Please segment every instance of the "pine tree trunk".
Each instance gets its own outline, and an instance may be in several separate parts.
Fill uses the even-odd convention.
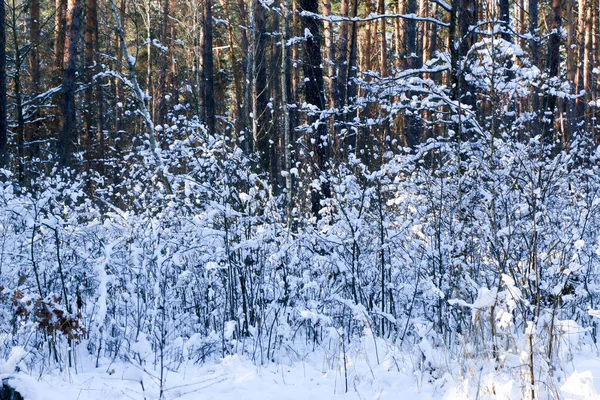
[[[560,32],[562,27],[562,0],[552,0],[551,17],[551,31],[549,40],[547,70],[550,78],[559,76],[560,64],[560,54],[561,36]],[[542,126],[542,133],[546,144],[550,145],[555,138],[554,125],[554,118],[544,118],[544,122]],[[552,94],[546,94],[546,106],[544,110],[551,113],[555,117],[556,107],[556,96]],[[584,87],[585,85],[585,71],[584,69]]]
[[[430,23],[423,21],[421,25],[420,39],[422,44],[421,53],[422,58],[421,65],[423,65],[429,60],[430,36]],[[421,0],[419,8],[419,17],[429,17],[429,0]]]
[[[417,57],[416,58],[417,50],[417,25],[416,20],[412,19],[406,20],[406,55],[407,59],[406,64],[408,69],[418,68]],[[417,14],[417,4],[416,0],[407,0],[407,10],[406,10],[408,14]]]
[[[539,19],[538,0],[528,0],[529,28],[529,34],[533,37],[529,41],[532,65],[540,67],[539,60],[539,46],[537,38],[539,37]],[[537,92],[534,90],[531,94],[530,111],[535,114],[539,112],[539,100]],[[533,117],[531,129],[533,135],[539,134],[539,115]]]
[[[586,92],[584,99],[586,105],[592,100],[592,68],[594,64],[594,58],[592,41],[593,39],[593,12],[595,4],[593,0],[588,0],[588,4],[586,8],[585,21],[585,25],[580,28],[584,30],[584,50],[582,67],[583,69],[582,76],[583,74],[583,88]],[[585,106],[584,109],[584,120],[589,123],[589,117],[587,113],[589,107]]]
[[[70,166],[72,162],[72,156],[75,148],[76,115],[75,92],[75,85],[77,54],[77,48],[80,31],[80,22],[81,0],[69,0],[66,15],[66,26],[65,49],[64,57],[63,92],[61,123],[61,132],[59,136],[59,161],[62,166]]]
[[[304,57],[305,97],[306,102],[310,105],[316,106],[320,110],[324,110],[326,105],[325,99],[321,51],[321,27],[318,19],[302,15],[301,19],[303,30],[310,32],[304,45]],[[313,125],[311,139],[317,171],[320,175],[326,173],[329,162],[329,144],[327,126],[318,116],[309,117],[309,123]],[[322,208],[321,201],[326,198],[330,197],[330,189],[326,181],[311,188],[311,205],[313,214],[317,219],[321,218],[319,212]],[[318,13],[318,0],[300,0],[300,7],[305,11],[316,14]]]
[[[220,0],[221,6],[223,9],[227,23],[227,32],[229,52],[229,58],[231,65],[233,78],[235,98],[236,101],[235,106],[235,135],[237,135],[244,129],[245,125],[244,106],[243,108],[244,99],[242,85],[244,78],[239,63],[235,54],[235,45],[231,19],[229,11],[228,0]]]
[[[339,36],[337,50],[337,57],[335,62],[337,78],[337,85],[335,106],[340,109],[345,105],[347,89],[347,75],[348,45],[349,23],[347,20],[343,20],[340,24]],[[341,18],[348,18],[349,6],[348,0],[341,0],[340,11]]]
[[[55,21],[54,50],[54,66],[59,80],[62,73],[65,45],[65,21],[66,5],[66,0],[56,0]]]
[[[566,16],[566,28],[567,32],[566,53],[566,81],[571,83],[575,82],[576,70],[575,48],[576,38],[574,15],[574,9],[572,7],[565,10]],[[568,145],[572,137],[574,110],[575,101],[570,99],[562,99],[562,110],[563,114],[561,119],[562,123],[562,139],[564,148],[568,148]]]
[[[163,48],[159,54],[159,67],[160,69],[157,96],[158,106],[158,114],[157,119],[159,124],[164,128],[168,125],[167,116],[169,105],[169,90],[167,86],[167,75],[169,72],[169,54],[172,50],[169,42],[170,10],[170,0],[162,0],[162,29],[160,37]]]
[[[335,63],[336,59],[335,54],[335,45],[333,31],[333,23],[325,19],[324,26],[324,34],[326,58],[325,62],[327,67],[328,93],[328,104],[330,107],[334,107],[337,96],[336,92],[337,88],[337,80],[335,68]],[[323,0],[323,16],[326,18],[331,15],[331,4],[330,0]]]
[[[29,62],[31,86],[34,91],[39,89],[40,77],[40,61],[39,50],[38,48],[40,44],[40,0],[30,0],[28,23],[29,27],[29,40],[32,46],[29,53]]]
[[[292,163],[292,143],[290,119],[290,115],[288,105],[289,101],[288,92],[288,72],[289,68],[287,39],[289,34],[288,29],[289,0],[282,0],[282,33],[281,40],[282,52],[280,73],[281,87],[281,95],[283,115],[283,139],[285,180],[286,196],[286,220],[288,231],[292,226],[293,195],[292,182],[293,177],[291,173]]]
[[[512,36],[510,33],[510,11],[509,0],[499,0],[499,14],[500,20],[505,24],[502,28],[503,32],[502,33],[502,38],[507,41],[512,42]]]
[[[6,102],[7,98],[6,93],[6,37],[5,14],[5,5],[3,0],[0,4],[0,168],[7,167],[8,157],[7,126],[7,107]]]
[[[394,18],[395,40],[395,65],[398,70],[406,67],[406,43],[405,32],[406,34],[405,24],[401,18]],[[395,12],[400,15],[404,14],[405,10],[405,0],[397,0]]]
[[[40,46],[40,0],[31,0],[30,3],[28,18],[28,30],[29,42],[31,46],[29,52],[29,69],[30,75],[29,86],[32,93],[39,93],[43,90],[41,85]],[[41,131],[41,124],[39,120],[27,125],[26,132],[26,136],[31,143],[28,147],[28,153],[31,159],[35,158],[39,153],[39,145],[37,141],[42,138]],[[32,119],[36,120],[41,117],[39,108]]]
[[[212,0],[205,0],[203,10],[202,26],[203,30],[202,41],[202,57],[201,80],[202,87],[201,91],[202,95],[202,101],[201,118],[205,123],[210,133],[215,133],[215,109],[214,86],[214,64],[212,44],[213,42],[212,7]]]
[[[83,141],[83,147],[85,151],[86,168],[90,167],[89,163],[91,158],[91,153],[94,135],[94,129],[98,128],[94,120],[97,115],[94,111],[100,105],[94,102],[94,90],[96,87],[93,82],[96,67],[95,63],[96,59],[95,54],[97,47],[97,34],[98,30],[97,23],[97,4],[96,0],[86,0],[86,19],[84,39],[84,63],[86,80],[88,84],[85,90],[84,99],[84,118]]]

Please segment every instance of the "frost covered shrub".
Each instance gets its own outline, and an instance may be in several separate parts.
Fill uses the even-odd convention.
[[[382,360],[388,348],[410,353],[425,378],[440,379],[455,365],[465,377],[477,366],[508,371],[523,382],[542,379],[587,342],[596,340],[595,310],[598,297],[598,233],[600,226],[597,154],[585,140],[574,144],[569,153],[546,153],[538,137],[516,142],[510,135],[476,135],[460,142],[456,137],[433,139],[414,152],[405,151],[372,168],[354,156],[328,176],[331,191],[318,220],[298,205],[294,224],[288,225],[285,197],[253,170],[254,161],[226,138],[209,134],[195,121],[179,120],[172,147],[160,150],[171,194],[143,154],[132,157],[119,185],[98,180],[92,197],[82,180],[59,176],[38,181],[34,191],[4,183],[0,188],[0,272],[1,351],[7,356],[13,346],[23,346],[44,363],[62,366],[78,362],[72,349],[84,349],[95,356],[123,360],[162,372],[176,369],[186,362],[200,362],[238,352],[260,362],[301,359],[306,351],[323,348],[344,367],[348,354],[356,355],[364,341],[376,342]],[[58,312],[39,313],[25,306],[49,304]]]

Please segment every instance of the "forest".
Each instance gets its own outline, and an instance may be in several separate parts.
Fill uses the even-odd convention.
[[[4,0],[0,2],[0,387],[0,399],[112,399],[188,399],[425,398],[596,399],[600,391],[600,331],[600,2],[593,0]]]

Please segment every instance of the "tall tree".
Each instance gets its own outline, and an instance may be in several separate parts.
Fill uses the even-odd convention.
[[[236,46],[232,24],[233,22],[230,14],[228,0],[220,0],[220,3],[225,15],[227,23],[227,35],[229,51],[229,59],[232,71],[235,97],[235,134],[237,135],[244,129],[247,116],[244,115],[244,97],[242,85],[243,81],[242,70],[240,63],[236,55],[235,46]]]
[[[203,11],[202,26],[203,30],[202,41],[202,58],[201,81],[201,92],[202,98],[201,119],[205,122],[207,127],[210,132],[215,132],[215,111],[214,88],[214,71],[213,46],[212,0],[205,0]]]
[[[283,112],[283,136],[284,158],[285,181],[286,195],[286,219],[288,230],[291,226],[293,203],[292,174],[291,175],[292,157],[292,142],[290,121],[289,98],[288,88],[289,74],[288,46],[287,42],[289,33],[288,31],[289,27],[288,21],[289,7],[290,0],[283,0],[281,8],[282,10],[282,24],[281,45],[282,49],[280,75],[282,96],[281,96]]]
[[[538,0],[528,0],[529,26],[529,34],[531,35],[531,39],[529,42],[532,65],[539,67],[539,15]],[[539,112],[539,99],[536,93],[530,96],[531,101],[530,108],[534,114]],[[539,116],[534,116],[531,126],[531,130],[533,131],[534,135],[538,133],[539,129]]]
[[[335,66],[337,79],[335,83],[337,84],[335,103],[336,108],[342,108],[345,103],[347,87],[347,75],[348,71],[347,67],[348,49],[348,43],[349,23],[347,20],[349,9],[349,0],[341,0],[340,16],[345,19],[340,24],[339,33],[339,37],[337,45],[337,56]]]
[[[75,94],[76,88],[75,84],[77,61],[77,55],[78,41],[80,34],[80,24],[81,0],[68,0],[66,16],[66,27],[63,80],[62,85],[62,92],[63,96],[62,103],[61,128],[59,139],[59,161],[61,165],[66,166],[71,165],[75,144],[76,118],[76,111]]]
[[[552,0],[551,15],[551,29],[549,41],[547,64],[548,73],[550,78],[558,78],[560,70],[560,52],[562,20],[562,0]],[[555,138],[554,125],[554,118],[543,118],[543,128],[542,132],[546,143],[551,144]],[[557,97],[554,93],[548,93],[545,99],[545,103],[544,111],[555,113]],[[584,83],[586,82],[584,76]]]
[[[64,58],[65,40],[65,31],[67,0],[55,0],[55,25],[54,48],[54,66],[57,71],[59,78],[62,71]]]
[[[499,0],[499,20],[503,23],[502,30],[502,38],[508,41],[512,41],[512,36],[510,32],[510,9],[509,0]]]
[[[86,153],[86,160],[89,160],[92,143],[95,131],[98,127],[94,120],[99,116],[94,110],[102,106],[99,102],[94,102],[94,90],[97,86],[93,82],[96,69],[96,58],[98,35],[97,6],[97,0],[86,0],[86,6],[84,44],[84,56],[85,76],[88,84],[85,90],[84,97],[84,114],[83,147]]]
[[[475,106],[475,93],[474,88],[470,85],[466,79],[467,71],[463,70],[467,64],[464,60],[475,41],[475,33],[473,28],[476,22],[478,13],[477,0],[453,0],[452,4],[450,28],[450,43],[451,65],[453,80],[453,94],[455,98],[470,106]]]
[[[162,12],[162,28],[160,37],[162,48],[159,59],[159,66],[160,70],[159,75],[158,94],[157,92],[158,102],[158,123],[162,125],[168,124],[167,120],[167,116],[169,104],[168,84],[169,62],[170,54],[172,51],[172,47],[169,41],[171,11],[170,8],[170,0],[162,0],[163,7]]]
[[[5,16],[5,6],[4,1],[0,1],[0,168],[6,167],[8,155],[7,126],[7,107],[6,103],[7,98],[6,93],[6,39]]]
[[[28,22],[29,41],[31,47],[29,51],[29,65],[32,88],[37,88],[40,82],[40,57],[39,53],[40,31],[40,0],[30,0]]]
[[[306,41],[304,45],[304,63],[303,68],[305,79],[305,102],[319,110],[325,110],[326,106],[322,66],[321,45],[321,28],[320,20],[309,15],[304,15],[301,19],[302,25],[306,34]],[[326,174],[329,162],[329,144],[327,128],[327,124],[322,120],[318,112],[309,119],[312,134],[310,140],[312,144],[316,167],[319,179]],[[311,202],[313,215],[318,219],[322,200],[330,196],[330,189],[327,181],[311,186]],[[300,0],[300,8],[309,13],[318,14],[318,0]]]

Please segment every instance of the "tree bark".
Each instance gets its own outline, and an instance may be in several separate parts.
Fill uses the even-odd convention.
[[[169,72],[169,57],[171,50],[171,44],[169,40],[170,12],[170,0],[162,0],[163,7],[162,12],[162,31],[160,37],[163,48],[160,52],[159,61],[160,75],[159,73],[158,91],[157,95],[158,99],[158,123],[162,125],[165,130],[168,125],[167,116],[169,105],[169,89],[167,86],[167,76]]]
[[[550,78],[559,76],[560,64],[560,54],[562,18],[562,0],[552,0],[551,17],[551,31],[549,39],[548,56],[547,67]],[[546,144],[551,145],[555,138],[554,125],[554,118],[543,118],[542,133]],[[546,94],[546,106],[544,110],[551,113],[553,117],[555,116],[556,108],[556,95],[552,94]],[[585,84],[585,75],[584,82]]]
[[[454,79],[454,96],[456,100],[460,100],[463,103],[475,107],[475,91],[465,79],[467,71],[462,70],[467,63],[464,60],[476,39],[475,33],[471,31],[471,27],[475,25],[478,11],[476,0],[454,0],[452,3],[452,9],[451,26],[450,28],[452,41],[451,42],[451,66]]]
[[[81,0],[69,0],[66,15],[66,31],[64,60],[62,113],[61,120],[61,132],[59,138],[59,163],[63,166],[70,166],[72,162],[72,157],[75,147],[76,115],[75,92],[76,88],[75,85],[77,54],[77,48],[80,31],[80,22]]]
[[[66,5],[66,0],[56,0],[55,21],[54,53],[54,65],[58,75],[56,76],[60,76],[62,72],[64,57],[65,43],[65,21]]]
[[[327,75],[329,91],[328,102],[330,107],[334,107],[335,101],[337,97],[336,91],[337,89],[337,80],[335,68],[335,63],[336,59],[335,54],[335,43],[333,33],[333,23],[326,20],[324,23],[324,33],[326,57]],[[323,0],[323,16],[326,18],[331,15],[331,4],[330,0]]]
[[[31,0],[28,20],[29,30],[29,40],[32,47],[31,48],[29,54],[29,62],[31,85],[33,90],[38,90],[40,81],[40,59],[38,47],[40,43],[40,0]]]
[[[405,37],[406,41],[406,64],[409,69],[420,67],[417,62],[417,25],[416,20],[412,19],[406,20],[406,33]],[[417,15],[417,0],[407,0],[407,13]]]
[[[406,30],[404,27],[405,24],[402,19],[398,18],[394,18],[395,40],[395,65],[398,70],[406,67],[406,36],[405,38]],[[395,12],[398,14],[404,14],[405,8],[405,0],[397,0]]]
[[[28,18],[28,33],[30,46],[29,55],[29,71],[30,75],[29,86],[31,92],[35,94],[43,91],[41,84],[40,47],[40,0],[30,0],[30,4]],[[41,129],[42,124],[37,119],[41,117],[39,108],[37,108],[33,114],[33,119],[37,121],[28,125],[26,130],[27,132],[26,136],[31,143],[28,148],[28,153],[31,159],[35,158],[39,152],[39,144],[35,143],[42,138]]]
[[[251,113],[250,117],[252,125],[252,139],[254,150],[258,152],[260,165],[263,170],[268,171],[270,162],[269,141],[267,125],[267,82],[265,52],[265,22],[264,9],[258,0],[250,0],[250,7],[249,20],[250,33],[249,44],[250,54],[247,62],[250,63],[248,67],[250,75],[250,101]]]
[[[321,28],[319,20],[311,17],[303,16],[301,22],[305,32],[310,32],[304,45],[304,58],[305,96],[306,102],[320,110],[324,110],[326,105],[325,99],[321,50]],[[329,162],[329,145],[327,125],[318,114],[309,117],[312,134],[310,140],[312,144],[316,166],[318,174],[317,179],[321,179],[326,173]],[[317,185],[313,184],[311,188],[311,207],[314,216],[319,220],[322,206],[321,201],[330,196],[330,189],[325,176],[323,181]],[[307,12],[318,14],[318,0],[300,0],[300,7]]]
[[[229,51],[229,59],[231,64],[233,79],[236,104],[235,105],[235,134],[237,135],[244,129],[245,125],[244,106],[243,107],[244,98],[242,86],[244,79],[239,62],[235,54],[235,45],[231,19],[228,4],[228,0],[220,0],[221,6],[225,14],[227,25],[227,31]]]
[[[5,14],[5,5],[3,0],[0,3],[0,168],[4,168],[7,166],[8,158],[7,126],[7,107],[6,102],[7,98],[6,93],[6,37]]]
[[[203,14],[202,25],[203,29],[202,42],[202,58],[201,81],[202,87],[201,91],[202,95],[202,99],[201,118],[205,123],[210,133],[215,133],[215,111],[214,88],[214,66],[213,51],[212,47],[213,39],[212,12],[212,0],[205,0],[203,10]]]
[[[499,19],[503,22],[502,31],[502,38],[507,41],[512,42],[512,36],[510,33],[510,11],[509,0],[499,0]]]
[[[84,56],[85,76],[88,84],[85,91],[84,98],[84,118],[83,141],[83,147],[85,151],[86,168],[89,168],[94,132],[97,126],[94,120],[97,115],[94,111],[100,105],[94,102],[94,90],[97,86],[93,83],[96,67],[97,35],[98,34],[97,15],[97,0],[87,0],[86,5],[86,19],[84,39]]]
[[[566,78],[568,83],[574,83],[576,79],[576,61],[575,56],[576,36],[574,16],[574,7],[566,9],[566,28],[567,32],[566,53]],[[571,99],[563,99],[562,102],[562,139],[564,147],[567,148],[572,137],[574,110],[575,101]],[[576,88],[571,88],[574,89],[573,93],[575,93]]]
[[[430,35],[430,23],[423,21],[421,24],[421,32],[420,37],[422,45],[421,52],[421,59],[422,57],[421,65],[424,65],[429,59]],[[419,8],[419,17],[429,17],[429,0],[421,0]]]
[[[539,19],[538,0],[528,0],[529,26],[529,34],[532,36],[529,42],[531,57],[531,61],[532,65],[539,67]],[[533,90],[531,94],[531,100],[530,109],[534,115],[531,125],[531,130],[534,136],[539,133],[539,115],[535,115],[535,114],[539,112],[539,100],[537,91]]]
[[[349,23],[347,20],[343,20],[340,24],[339,38],[338,40],[336,64],[337,84],[335,107],[341,109],[345,103],[347,90],[347,79],[348,43]],[[341,16],[345,18],[348,17],[349,7],[348,0],[341,0],[340,12]]]
[[[386,31],[386,19],[381,17],[379,24],[380,24],[379,33],[381,38],[380,43],[380,50],[379,69],[380,75],[383,79],[388,76],[387,44]],[[385,6],[385,0],[379,0],[378,9],[378,14],[384,15],[386,11]]]
[[[593,0],[589,0],[588,6],[586,8],[585,25],[579,28],[584,29],[585,35],[584,42],[583,71],[583,88],[586,92],[585,99],[585,104],[588,104],[592,99],[592,85],[591,83],[593,79],[592,74],[592,68],[594,64],[593,37],[593,29],[594,7],[598,5]],[[584,120],[589,120],[586,112],[588,107],[584,107]]]
[[[284,163],[285,177],[286,199],[286,220],[288,231],[292,226],[293,194],[292,181],[293,177],[291,173],[292,163],[292,143],[290,119],[290,114],[288,104],[289,100],[288,93],[288,82],[289,76],[288,72],[289,68],[287,39],[288,35],[288,22],[289,0],[283,0],[282,5],[282,33],[281,40],[282,52],[280,73],[281,87],[281,93],[283,116],[283,131]]]

